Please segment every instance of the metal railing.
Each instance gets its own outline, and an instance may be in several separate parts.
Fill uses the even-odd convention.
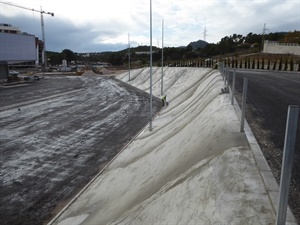
[[[282,162],[281,176],[279,194],[279,201],[277,209],[276,222],[277,225],[285,224],[286,220],[288,204],[288,199],[289,191],[292,169],[294,155],[294,151],[296,139],[297,128],[299,113],[299,106],[295,105],[289,105],[288,108],[284,145],[284,152]],[[248,85],[248,79],[244,76],[243,89],[242,100],[242,104],[241,111],[242,111],[240,123],[240,132],[244,132],[244,128],[246,108],[247,97]],[[230,71],[230,67],[225,67],[223,63],[220,63],[220,67],[219,69],[224,81],[225,88],[229,88]],[[236,76],[236,69],[232,69],[232,84],[230,88],[231,96],[231,104],[234,105],[235,82]]]

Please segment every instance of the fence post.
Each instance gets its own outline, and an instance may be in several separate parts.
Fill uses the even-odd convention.
[[[222,70],[222,63],[220,61],[219,66],[219,70],[222,76],[224,75],[221,73],[223,73]]]
[[[227,80],[226,85],[226,90],[228,91],[229,90],[228,85],[229,87],[229,81],[230,73],[230,69],[228,66],[227,70],[227,74],[226,79]]]
[[[224,64],[222,62],[221,71],[221,72],[223,80],[224,80]]]
[[[248,82],[248,78],[244,77],[243,90],[242,105],[242,110],[241,121],[240,132],[244,132],[244,128],[245,112],[246,106],[247,92]]]
[[[277,215],[276,224],[278,225],[285,224],[286,220],[287,208],[288,202],[288,198],[292,168],[294,155],[294,150],[296,137],[298,120],[299,110],[299,106],[293,105],[289,105],[288,110],[287,121],[286,126],[284,146],[284,150],[282,164],[281,177],[280,182],[279,197],[279,201]]]
[[[234,103],[234,99],[235,85],[236,71],[236,69],[234,69],[233,74],[232,88],[232,92],[231,95],[232,93],[231,98],[231,105],[235,104]]]
[[[224,64],[222,61],[220,64],[220,70],[223,80],[224,80],[225,75],[225,71]]]
[[[229,67],[225,67],[224,74],[224,84],[227,88],[228,84],[228,75]]]

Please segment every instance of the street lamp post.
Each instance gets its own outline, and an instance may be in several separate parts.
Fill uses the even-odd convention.
[[[163,69],[164,65],[163,67],[164,60],[163,56],[164,42],[164,20],[162,20],[162,63],[161,67],[162,65],[161,72],[161,95],[163,95]]]
[[[128,63],[129,77],[128,82],[130,82],[130,35],[128,32],[128,50],[129,48],[128,53]]]
[[[152,131],[152,0],[150,0],[150,121],[149,130]]]

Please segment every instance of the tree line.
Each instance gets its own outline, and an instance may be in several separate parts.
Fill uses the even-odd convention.
[[[263,40],[276,41],[286,43],[296,43],[300,44],[300,31],[295,31],[293,32],[280,32],[265,34],[256,34],[250,33],[244,36],[240,34],[235,34],[223,37],[218,43],[209,43],[204,47],[200,47],[196,49],[190,44],[184,47],[166,47],[163,49],[164,53],[164,61],[169,62],[194,60],[200,58],[210,58],[220,56],[218,57],[226,56],[226,54],[234,54],[236,55],[257,52],[259,52],[263,49]],[[107,62],[114,66],[123,66],[128,64],[129,51],[126,49],[114,52],[88,53],[90,54],[82,53],[76,53],[69,49],[64,49],[61,53],[55,52],[47,52],[50,65],[57,65],[61,64],[62,60],[66,60],[69,63],[73,62],[83,64],[94,64],[98,62]],[[147,65],[149,62],[149,46],[138,46],[138,47],[130,49],[130,60],[133,67]],[[154,64],[159,65],[161,60],[162,50],[156,47],[153,47],[153,55],[152,57]]]

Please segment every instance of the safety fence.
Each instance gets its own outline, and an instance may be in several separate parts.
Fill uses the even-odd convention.
[[[287,111],[287,117],[285,135],[283,154],[281,173],[280,185],[278,199],[279,199],[278,204],[276,210],[277,215],[276,220],[276,225],[286,224],[287,213],[288,205],[288,199],[291,179],[292,169],[296,139],[298,121],[299,113],[299,105],[289,105]],[[224,90],[230,94],[231,99],[231,103],[233,106],[236,102],[235,97],[236,69],[232,69],[228,67],[226,67],[224,63],[220,63],[220,72],[223,78],[225,87]],[[240,128],[240,132],[244,132],[245,122],[246,106],[247,102],[248,82],[248,78],[244,77],[243,83],[243,87],[241,107]],[[228,82],[231,80],[231,83]]]

